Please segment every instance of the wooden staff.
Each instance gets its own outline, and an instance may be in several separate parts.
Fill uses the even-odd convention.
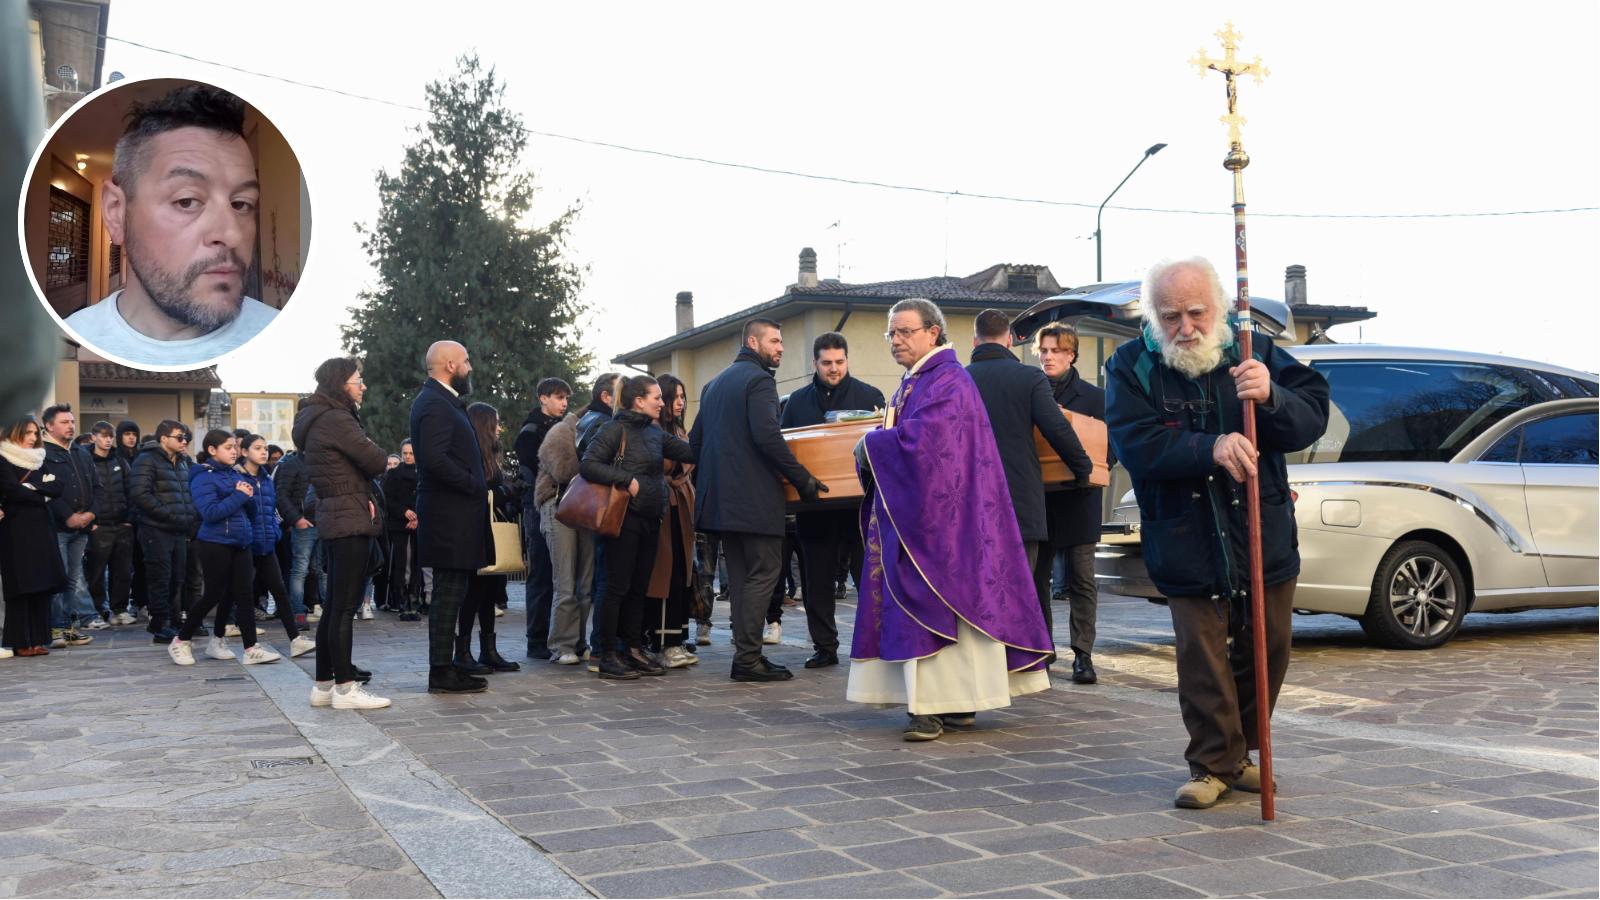
[[[1216,35],[1223,42],[1224,60],[1210,60],[1202,50],[1191,62],[1199,67],[1203,78],[1207,69],[1222,72],[1226,79],[1228,114],[1221,120],[1230,127],[1230,151],[1222,164],[1233,174],[1234,196],[1233,200],[1237,289],[1237,312],[1242,363],[1253,358],[1252,335],[1249,300],[1244,197],[1242,171],[1250,162],[1242,147],[1240,127],[1246,120],[1237,114],[1237,75],[1252,74],[1258,84],[1268,72],[1258,57],[1251,63],[1240,63],[1236,58],[1237,43],[1242,37],[1230,24]],[[1271,748],[1265,597],[1261,543],[1260,488],[1258,475],[1252,471],[1246,478],[1248,538],[1255,697],[1261,783],[1260,799],[1262,820],[1271,822],[1275,817],[1275,797]],[[1243,401],[1244,435],[1254,449],[1258,446],[1254,400]]]

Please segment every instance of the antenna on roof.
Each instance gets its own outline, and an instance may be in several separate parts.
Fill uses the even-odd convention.
[[[842,282],[842,273],[843,269],[842,260],[842,247],[847,245],[848,241],[836,241],[836,281]],[[825,230],[829,230],[840,229],[843,220],[837,220],[828,226]]]

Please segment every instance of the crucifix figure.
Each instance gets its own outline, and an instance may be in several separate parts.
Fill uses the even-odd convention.
[[[1248,121],[1237,113],[1237,90],[1236,77],[1240,75],[1251,75],[1259,85],[1271,72],[1262,64],[1260,56],[1248,63],[1242,63],[1236,57],[1236,51],[1243,35],[1235,31],[1230,20],[1223,29],[1215,33],[1223,44],[1224,56],[1221,61],[1209,58],[1203,48],[1189,62],[1198,67],[1202,79],[1209,69],[1224,73],[1226,84],[1228,114],[1220,119],[1229,126],[1230,142],[1236,149],[1241,143],[1240,127]]]

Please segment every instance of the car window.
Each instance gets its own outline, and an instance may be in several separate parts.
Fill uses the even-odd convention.
[[[1528,424],[1524,429],[1525,434],[1521,457],[1522,464],[1596,465],[1600,458],[1600,417],[1595,413],[1581,413],[1553,417]]]
[[[1500,439],[1481,456],[1477,461],[1484,462],[1516,463],[1518,461],[1524,429],[1518,428]]]
[[[1329,425],[1324,435],[1307,450],[1287,456],[1289,463],[1404,461],[1448,461],[1468,443],[1504,417],[1535,403],[1554,398],[1552,392],[1520,368],[1488,364],[1414,361],[1358,361],[1332,360],[1314,362],[1313,367],[1327,378],[1331,392]]]
[[[1554,388],[1558,398],[1594,398],[1597,393],[1597,386],[1595,382],[1554,373],[1535,373]]]

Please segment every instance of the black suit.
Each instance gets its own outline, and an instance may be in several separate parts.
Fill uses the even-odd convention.
[[[1036,585],[1041,592],[1049,593],[1054,552],[1067,553],[1067,583],[1070,602],[1070,643],[1075,653],[1091,654],[1096,634],[1097,586],[1094,574],[1094,548],[1099,539],[1102,514],[1103,488],[1054,492],[1046,496],[1046,508],[1050,552],[1041,554],[1034,571]],[[1069,368],[1061,379],[1051,381],[1055,401],[1060,407],[1104,421],[1105,416],[1105,390],[1083,381],[1075,369]]]
[[[479,446],[462,399],[432,377],[425,382],[411,406],[410,429],[418,474],[416,505],[418,524],[416,535],[417,556],[420,566],[432,567],[434,588],[429,610],[429,666],[449,666],[453,659],[458,615],[472,574],[490,562],[493,544],[489,526],[488,491]]]
[[[853,577],[859,585],[861,548],[858,503],[843,508],[796,513],[796,536],[800,552],[802,589],[809,632],[817,652],[837,653],[839,641],[835,612],[834,580],[841,552],[849,551]],[[883,394],[875,387],[847,375],[838,385],[830,388],[814,377],[813,383],[791,393],[782,415],[782,427],[787,428],[823,424],[827,412],[838,409],[879,409],[885,406]]]

